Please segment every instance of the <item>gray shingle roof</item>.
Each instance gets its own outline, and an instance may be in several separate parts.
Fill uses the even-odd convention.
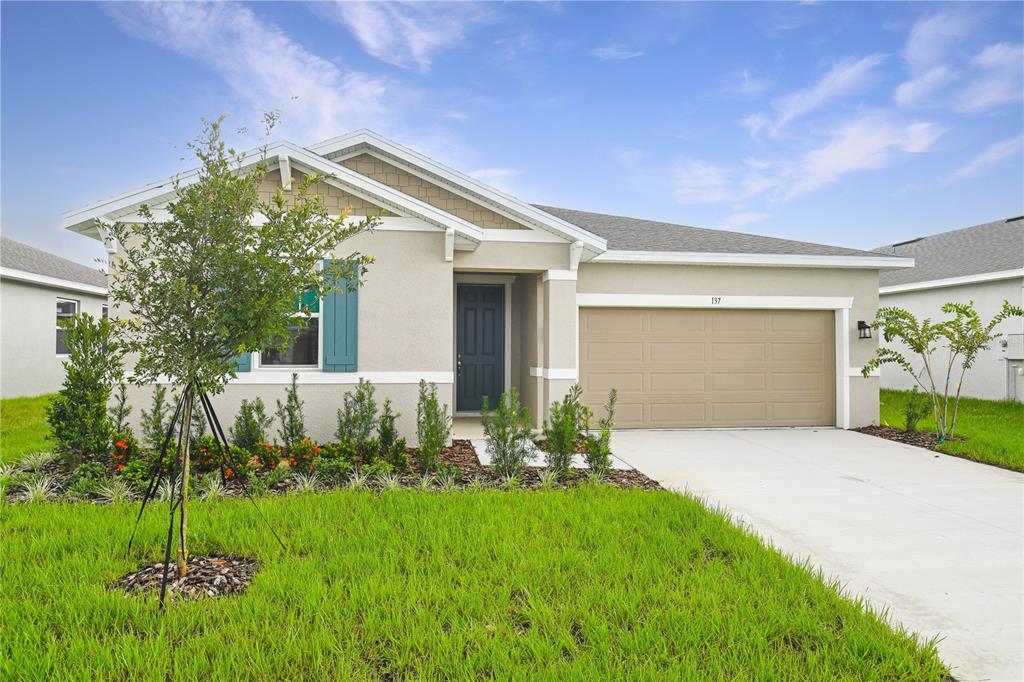
[[[864,256],[877,257],[879,254],[853,249],[721,230],[696,227],[540,205],[536,207],[572,224],[605,238],[610,250],[721,253],[809,255],[850,256]]]
[[[915,258],[915,267],[903,270],[882,272],[880,276],[880,286],[888,286],[1024,268],[1024,218],[1010,218],[937,234],[906,242],[883,246],[873,249],[877,253]]]
[[[97,269],[80,264],[12,239],[4,237],[0,239],[0,264],[4,267],[106,288],[107,286],[106,276]]]

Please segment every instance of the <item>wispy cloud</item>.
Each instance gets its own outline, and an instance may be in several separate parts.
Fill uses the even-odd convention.
[[[1022,99],[1024,95],[1024,45],[1001,42],[988,46],[971,60],[971,64],[977,71],[970,84],[959,95],[957,109],[963,112],[974,112],[983,111],[998,105]]]
[[[644,55],[643,51],[632,49],[619,44],[614,44],[596,47],[589,52],[591,56],[601,60],[610,61],[617,61],[633,59]]]
[[[523,174],[521,170],[509,168],[486,168],[469,172],[468,175],[482,182],[508,194],[515,194],[515,185],[514,180]]]
[[[282,110],[282,129],[300,139],[317,139],[335,135],[339,131],[372,124],[377,126],[390,115],[390,102],[396,95],[392,89],[385,101],[386,81],[357,71],[344,71],[331,62],[309,52],[275,25],[261,20],[249,9],[239,4],[173,3],[108,4],[108,9],[123,31],[139,39],[153,42],[184,56],[204,63],[220,75],[238,98],[250,107],[249,116],[273,109]]]
[[[780,132],[786,125],[836,99],[859,91],[872,81],[875,69],[885,61],[887,55],[879,54],[872,54],[856,61],[848,60],[836,64],[813,86],[790,94],[773,103],[777,115],[771,130],[774,135]]]
[[[730,171],[720,166],[692,160],[676,169],[673,175],[673,196],[679,202],[685,204],[708,204],[735,201],[741,198]]]
[[[894,100],[901,106],[914,106],[924,101],[931,95],[956,77],[955,73],[945,66],[940,65],[932,68],[921,75],[903,82],[897,88],[894,94]]]
[[[1024,153],[1024,134],[994,143],[976,155],[967,163],[955,172],[952,179],[957,180],[974,177],[988,170],[994,166],[1008,159]]]
[[[908,35],[903,54],[909,78],[899,85],[894,94],[894,99],[899,106],[910,107],[927,102],[932,95],[956,78],[957,74],[949,64],[949,52],[971,34],[976,24],[975,15],[959,9],[951,11],[942,11],[922,17],[915,22]]]
[[[315,10],[346,27],[356,38],[368,53],[392,65],[426,71],[430,68],[432,55],[439,50],[463,43],[470,27],[491,21],[494,15],[487,5],[464,2],[449,3],[417,2],[335,2],[314,5]]]
[[[738,75],[734,74],[729,79],[734,82],[723,90],[724,93],[749,97],[755,97],[760,95],[767,91],[770,86],[769,80],[765,79],[757,78],[751,75],[749,68],[745,67]]]
[[[767,129],[771,122],[768,117],[760,113],[756,113],[747,116],[740,120],[740,125],[745,128],[753,139],[759,140],[762,132]]]
[[[729,229],[734,230],[749,224],[762,221],[770,215],[764,212],[750,211],[737,211],[726,217],[719,225],[724,229]]]

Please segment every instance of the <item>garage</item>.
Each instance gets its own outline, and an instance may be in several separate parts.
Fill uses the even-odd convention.
[[[598,409],[612,387],[620,392],[615,426],[622,428],[828,426],[835,425],[835,326],[833,310],[777,310],[646,308],[581,308],[579,326],[579,374],[587,406]]]

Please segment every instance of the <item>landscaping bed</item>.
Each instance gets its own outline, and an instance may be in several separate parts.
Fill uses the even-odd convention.
[[[222,596],[243,593],[248,587],[260,565],[256,559],[226,555],[210,555],[206,556],[189,556],[187,563],[188,570],[184,578],[178,579],[174,556],[168,567],[167,593],[172,600],[176,597],[187,599]],[[159,592],[164,576],[165,564],[161,561],[141,565],[137,570],[127,574],[116,581],[113,587],[129,595],[135,593]]]
[[[940,443],[938,438],[933,432],[908,431],[887,426],[878,426],[872,425],[853,429],[858,432],[906,444],[929,449],[933,449]]]

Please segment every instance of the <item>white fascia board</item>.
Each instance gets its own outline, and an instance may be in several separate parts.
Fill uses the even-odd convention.
[[[771,309],[841,310],[853,308],[853,297],[725,295],[592,293],[578,293],[576,298],[578,307],[674,308]]]
[[[107,297],[107,288],[35,273],[0,266],[0,277],[7,279],[84,293]]]
[[[602,263],[672,264],[695,265],[725,265],[765,267],[811,267],[836,268],[892,269],[913,267],[914,262],[913,258],[901,258],[882,256],[810,255],[792,254],[718,253],[692,252],[643,251],[610,250],[593,258],[591,262]]]
[[[605,251],[607,247],[606,240],[496,189],[490,187],[467,175],[433,160],[414,150],[394,142],[370,130],[362,129],[312,145],[308,150],[322,156],[356,145],[365,144],[389,155],[425,170],[447,183],[464,188],[490,202],[501,205],[516,215],[543,229],[551,230],[571,241],[582,241],[596,254]]]
[[[916,282],[897,285],[879,287],[879,295],[948,287],[1018,278],[1024,278],[1024,268],[947,278]]]

